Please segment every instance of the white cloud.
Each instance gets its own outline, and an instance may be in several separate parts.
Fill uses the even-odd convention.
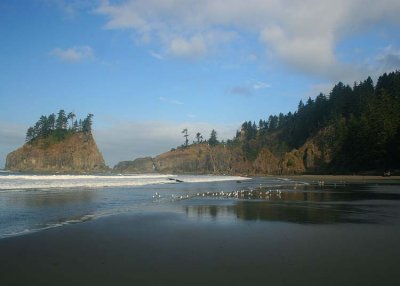
[[[194,36],[188,39],[180,37],[175,38],[171,40],[168,50],[170,54],[177,57],[188,58],[195,58],[200,57],[206,54],[207,48],[205,43],[202,37],[198,36]]]
[[[388,23],[398,25],[400,21],[400,0],[340,0],[334,1],[324,0],[250,0],[246,1],[238,0],[169,0],[165,1],[149,0],[125,0],[114,4],[104,0],[96,12],[107,17],[106,29],[122,29],[133,30],[139,38],[144,38],[158,42],[173,56],[198,58],[209,53],[211,49],[240,37],[240,33],[250,32],[259,36],[260,42],[264,44],[269,57],[283,63],[290,68],[311,74],[323,75],[331,79],[354,73],[346,64],[340,61],[335,51],[338,43],[344,39],[380,23]]]
[[[151,56],[156,59],[160,60],[164,60],[166,58],[161,54],[153,51],[149,51],[150,56]]]
[[[55,7],[64,13],[67,17],[68,18],[72,19],[76,17],[79,13],[80,12],[89,9],[91,10],[95,8],[95,5],[98,5],[97,1],[89,0],[40,0],[44,5]]]
[[[271,85],[267,83],[259,81],[253,84],[253,89],[257,90],[262,89],[268,88],[272,86]]]
[[[94,57],[94,53],[93,49],[89,46],[76,46],[74,47],[65,49],[57,48],[53,49],[49,54],[60,59],[67,62],[71,62],[73,63],[80,62],[84,60],[93,59]]]
[[[400,48],[397,48],[391,45],[389,45],[383,49],[381,53],[377,55],[376,60],[378,68],[380,72],[384,72],[391,71],[396,69],[400,69]]]
[[[154,121],[140,122],[133,121],[131,122],[115,122],[110,126],[106,128],[98,128],[93,131],[97,144],[107,163],[111,167],[120,161],[125,160],[132,160],[139,157],[151,156],[155,156],[185,143],[181,133],[184,128],[188,128],[189,138],[190,142],[195,140],[195,133],[200,132],[206,140],[209,138],[212,129],[216,129],[219,141],[233,138],[239,125],[225,125],[217,124],[213,125],[209,123],[195,122],[177,123],[179,122],[158,122]]]
[[[232,87],[229,92],[234,95],[245,96],[250,96],[254,94],[254,93],[267,88],[271,87],[271,85],[265,82],[259,81],[250,80],[244,85],[240,85]]]

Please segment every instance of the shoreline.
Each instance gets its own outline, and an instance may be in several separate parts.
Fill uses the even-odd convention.
[[[362,184],[366,183],[370,184],[371,183],[380,183],[389,184],[393,183],[396,184],[400,184],[400,176],[388,176],[390,177],[367,175],[369,176],[355,175],[284,175],[278,177],[285,178],[293,180],[298,180],[316,183],[346,183]]]

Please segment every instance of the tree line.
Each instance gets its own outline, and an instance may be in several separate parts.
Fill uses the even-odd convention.
[[[260,149],[266,146],[278,156],[295,148],[301,147],[307,140],[323,130],[331,129],[333,135],[322,137],[331,147],[334,155],[329,169],[334,170],[352,172],[356,171],[400,168],[400,70],[389,73],[385,73],[379,77],[375,86],[370,76],[362,82],[355,82],[353,86],[346,85],[340,82],[334,86],[328,96],[321,93],[313,99],[309,98],[305,103],[301,100],[296,111],[285,114],[271,115],[266,119],[261,119],[258,123],[249,121],[244,122],[232,140],[228,140],[228,145],[240,145],[249,160],[255,159]]]
[[[72,112],[67,113],[61,109],[57,114],[57,115],[53,113],[47,116],[43,115],[41,116],[34,126],[28,127],[26,135],[26,142],[33,142],[35,139],[40,138],[54,137],[56,139],[60,139],[64,138],[68,134],[72,134],[78,132],[91,132],[92,128],[92,122],[93,114],[89,114],[83,119],[76,119],[76,115]]]
[[[199,132],[197,132],[195,136],[196,140],[193,141],[193,144],[207,143],[208,144],[211,146],[215,146],[219,144],[221,144],[220,143],[217,137],[217,131],[213,129],[208,140],[204,140],[203,137],[203,135]],[[188,129],[186,128],[184,129],[183,129],[181,133],[184,134],[183,136],[185,139],[184,143],[180,146],[182,147],[186,147],[190,146],[189,143],[189,139],[188,139],[190,135],[188,133]]]
[[[245,121],[234,137],[225,143],[217,140],[217,134],[214,129],[208,141],[203,141],[201,134],[197,133],[195,143],[207,142],[211,147],[222,143],[231,148],[241,148],[246,158],[251,161],[255,160],[262,148],[267,148],[279,158],[291,150],[300,148],[306,141],[319,135],[319,140],[332,152],[332,160],[325,171],[334,172],[352,172],[375,170],[400,169],[400,70],[380,75],[375,86],[371,77],[350,86],[340,82],[333,87],[328,95],[321,93],[313,99],[309,98],[304,102],[300,101],[296,111],[285,114],[270,115],[265,119],[260,119],[257,123],[253,121]],[[183,147],[188,146],[188,136],[187,129],[183,130],[185,141]]]

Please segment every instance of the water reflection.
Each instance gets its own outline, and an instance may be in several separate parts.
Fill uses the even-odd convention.
[[[68,191],[61,191],[35,192],[37,191],[22,192],[18,194],[13,194],[9,198],[8,202],[13,205],[29,207],[42,208],[40,207],[60,206],[67,205],[77,203],[88,203],[94,200],[96,196],[96,192],[89,190],[78,190],[76,191],[70,190]]]
[[[337,188],[324,188],[308,186],[298,190],[277,190],[264,189],[243,191],[236,197],[223,193],[223,200],[217,200],[222,197],[210,193],[208,198],[190,201],[184,206],[186,214],[190,217],[221,219],[256,220],[290,222],[304,224],[360,223],[381,223],[399,215],[400,193],[386,193],[385,188],[380,186],[378,190],[359,186],[349,186]],[[230,199],[228,204],[226,198]]]

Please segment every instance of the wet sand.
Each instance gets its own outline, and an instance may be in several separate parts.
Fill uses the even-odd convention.
[[[372,176],[350,175],[294,175],[292,176],[282,176],[282,178],[286,178],[298,181],[303,181],[317,183],[322,182],[330,184],[341,184],[345,183],[360,184],[368,184],[375,183],[386,184],[390,184],[394,183],[396,184],[400,184],[400,176],[391,176],[387,177],[381,176]]]
[[[185,214],[169,212],[149,213],[114,216],[39,232],[23,236],[8,238],[0,240],[0,285],[258,285],[398,285],[398,268],[400,264],[399,227],[392,225],[358,224],[300,224],[264,221],[244,221],[228,222],[188,218]]]

